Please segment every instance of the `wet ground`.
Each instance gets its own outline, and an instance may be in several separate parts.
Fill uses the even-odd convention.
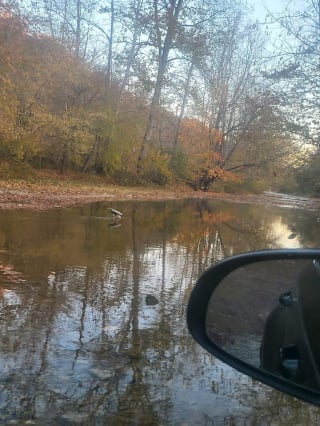
[[[200,199],[218,199],[238,203],[271,205],[316,211],[320,211],[320,199],[289,195],[270,192],[265,192],[261,194],[232,194],[209,192],[195,191],[185,186],[180,186],[168,188],[156,187],[126,187],[113,185],[91,184],[82,184],[66,180],[56,181],[54,180],[50,183],[33,183],[22,181],[0,181],[0,209],[20,209],[43,210],[54,208],[67,207],[100,201],[141,200],[165,200],[191,198]]]
[[[37,425],[257,425],[316,424],[320,422],[320,413],[318,409],[277,392],[242,375],[211,356],[193,341],[186,328],[185,311],[190,292],[202,271],[225,257],[244,251],[268,248],[319,246],[320,232],[317,212],[299,209],[227,202],[210,198],[163,201],[108,201],[68,208],[39,211],[24,209],[0,211],[0,424]],[[124,216],[115,222],[108,208],[120,210]]]

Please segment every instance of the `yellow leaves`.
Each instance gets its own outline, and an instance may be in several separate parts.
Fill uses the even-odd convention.
[[[114,126],[115,124],[115,115],[109,110],[105,110],[107,111],[97,112],[90,112],[86,114],[87,119],[90,124],[90,127],[96,131],[98,133],[102,135],[107,134],[109,134],[111,130]]]
[[[169,167],[170,157],[166,154],[158,150],[151,147],[148,153],[148,157],[144,160],[142,165],[144,174],[147,178],[156,183],[160,185],[164,185],[169,183],[172,179],[172,172]]]

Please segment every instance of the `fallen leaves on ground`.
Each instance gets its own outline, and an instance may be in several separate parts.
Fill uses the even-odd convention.
[[[188,187],[181,185],[166,188],[154,186],[146,187],[139,186],[135,187],[128,187],[113,185],[100,179],[88,182],[77,179],[68,179],[68,175],[64,177],[51,175],[44,178],[40,174],[38,181],[14,180],[8,181],[0,180],[0,209],[17,209],[46,210],[53,208],[60,208],[100,201],[146,200],[162,200],[192,198],[200,198],[218,199],[232,202],[252,204],[264,204],[316,210],[320,208],[320,199],[282,196],[284,194],[271,195],[265,194],[232,194],[208,192],[195,191]]]

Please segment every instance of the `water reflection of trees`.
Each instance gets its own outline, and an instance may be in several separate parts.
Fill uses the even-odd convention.
[[[209,421],[214,401],[224,399],[225,405],[218,416],[228,418],[226,407],[231,402],[239,417],[251,411],[255,398],[245,409],[237,402],[246,398],[235,377],[242,377],[207,355],[190,340],[185,325],[185,308],[188,296],[196,279],[203,269],[228,255],[236,252],[265,247],[274,243],[267,231],[273,221],[262,210],[242,205],[237,212],[233,205],[202,200],[171,203],[123,203],[120,210],[124,212],[122,227],[110,230],[106,216],[107,206],[97,204],[73,210],[42,213],[38,215],[27,214],[26,220],[20,220],[17,214],[4,218],[0,239],[2,246],[7,252],[6,257],[22,271],[28,282],[5,284],[9,296],[0,298],[2,344],[0,349],[1,391],[0,407],[4,421],[14,419],[47,419],[52,425],[62,421],[89,424],[97,422],[112,424],[150,424],[187,422],[191,424],[205,418]],[[263,393],[264,407],[268,406],[273,397],[271,393]],[[153,295],[159,303],[146,305],[146,295]],[[260,387],[250,383],[255,393]],[[260,415],[269,416],[267,407]],[[48,279],[50,271],[56,272]],[[305,408],[307,418],[309,409]]]
[[[283,224],[287,227],[288,231],[288,237],[293,237],[299,241],[302,247],[312,247],[316,248],[319,247],[320,231],[319,221],[320,221],[318,212],[312,212],[300,210],[299,212],[289,211],[288,213],[282,220]]]

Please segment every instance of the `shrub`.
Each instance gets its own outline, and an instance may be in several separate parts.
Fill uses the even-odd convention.
[[[170,161],[170,157],[168,154],[162,153],[154,148],[149,148],[148,157],[143,161],[142,168],[145,179],[162,186],[169,184],[173,180],[173,176],[172,172],[169,167]]]

